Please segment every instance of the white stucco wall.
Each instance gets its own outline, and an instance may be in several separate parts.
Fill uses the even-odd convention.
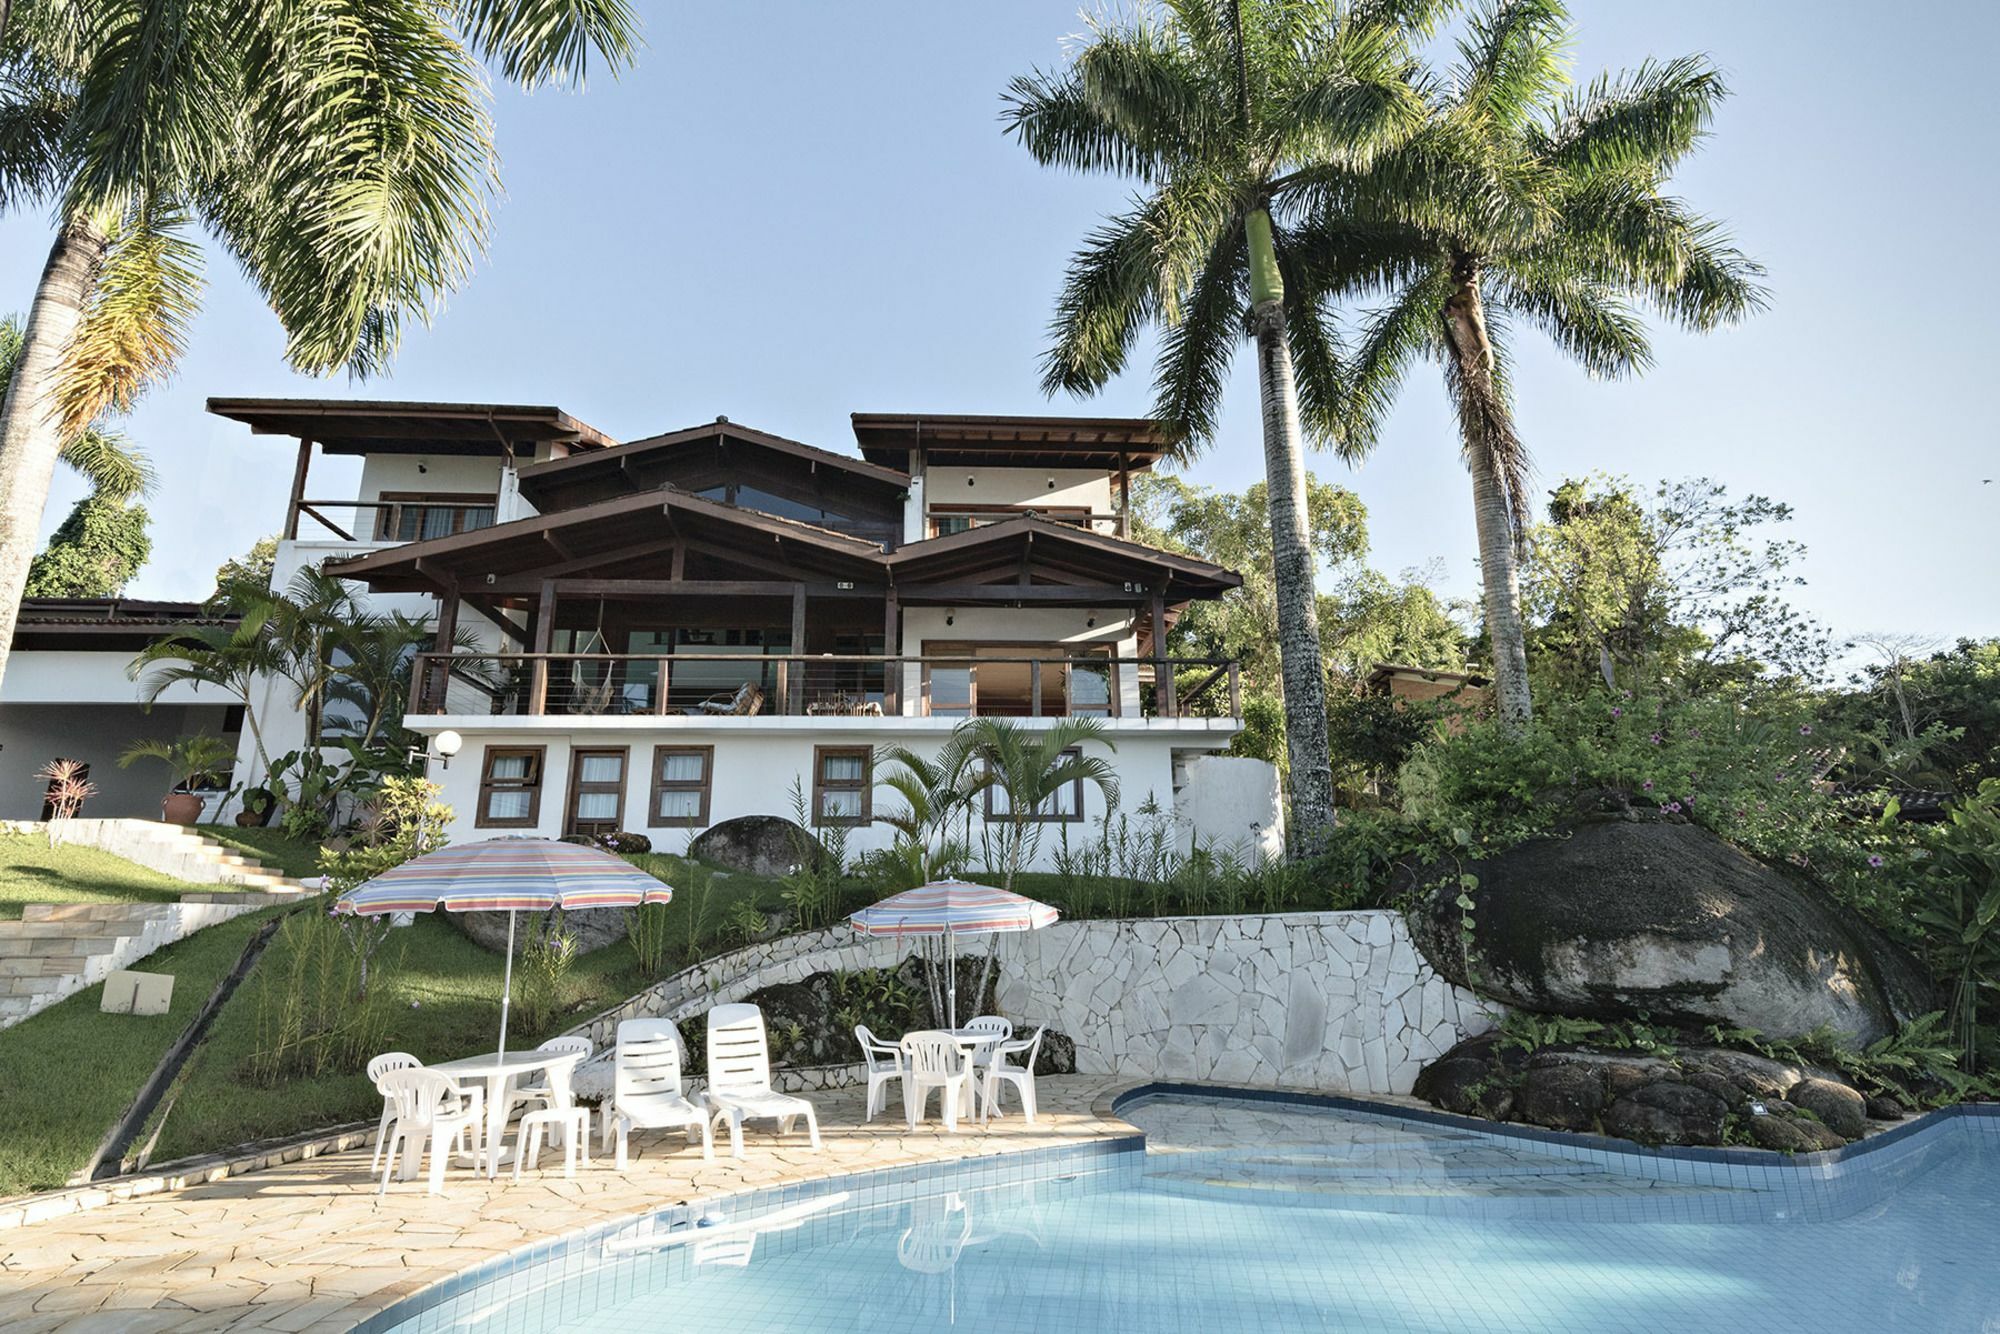
[[[1182,786],[1177,797],[1177,813],[1197,846],[1210,845],[1222,850],[1232,850],[1247,857],[1279,858],[1284,854],[1283,796],[1277,767],[1262,759],[1217,755],[1190,756],[1184,766]]]
[[[454,456],[368,455],[364,458],[357,498],[366,501],[376,500],[384,493],[417,493],[497,495],[500,486],[501,461],[496,457]]]
[[[1112,513],[1113,482],[1106,472],[1087,469],[976,468],[932,466],[923,475],[923,492],[931,507],[983,506],[987,505],[1081,507],[1099,514]]]
[[[223,736],[224,705],[161,703],[148,714],[131,701],[131,684],[127,683],[126,703],[0,704],[0,819],[31,820],[39,818],[47,782],[35,776],[36,771],[58,755],[90,764],[90,780],[99,790],[83,808],[83,816],[158,819],[168,783],[166,767],[154,761],[141,762],[128,769],[118,768],[117,757],[141,738],[170,739],[201,731]]]
[[[430,733],[449,726],[464,737],[464,751],[447,766],[433,761],[430,774],[455,812],[452,838],[461,841],[516,833],[558,838],[563,833],[568,806],[571,754],[574,749],[628,747],[623,826],[649,835],[661,851],[680,852],[691,834],[680,827],[648,827],[653,746],[661,744],[715,746],[710,824],[743,815],[791,815],[790,788],[795,777],[810,800],[813,753],[815,746],[908,744],[920,751],[934,751],[952,731],[950,720],[898,719],[892,723],[860,718],[751,718],[718,723],[697,719],[656,719],[636,728],[626,719],[559,717],[515,720],[501,733],[488,719],[446,716],[410,720]],[[1131,812],[1150,799],[1166,810],[1174,808],[1173,769],[1176,751],[1227,746],[1230,731],[1187,721],[1111,727],[1116,752],[1104,751],[1120,775],[1120,811]],[[535,828],[480,829],[475,825],[479,783],[489,745],[546,745],[539,818]],[[1106,805],[1095,787],[1085,785],[1083,822],[1044,825],[1033,866],[1050,869],[1065,829],[1073,847],[1096,836]],[[894,832],[880,823],[846,830],[849,855],[890,846]],[[877,812],[901,808],[901,799],[880,786],[872,794]]]

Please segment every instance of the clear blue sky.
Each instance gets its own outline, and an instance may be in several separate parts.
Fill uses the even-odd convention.
[[[392,376],[366,385],[307,380],[282,367],[280,329],[224,259],[212,262],[209,301],[178,380],[148,397],[130,427],[161,464],[153,560],[132,592],[155,597],[203,597],[216,565],[280,523],[291,448],[203,414],[207,394],[326,394],[553,403],[624,439],[723,415],[831,448],[851,449],[850,410],[1143,413],[1151,393],[1142,369],[1085,404],[1042,399],[1035,368],[1064,258],[1125,187],[1041,171],[998,129],[998,94],[1013,74],[1061,59],[1063,38],[1081,29],[1074,0],[889,5],[795,0],[754,6],[644,3],[649,47],[635,71],[579,95],[502,96],[497,111],[506,185],[490,257],[431,329],[411,333]],[[1728,223],[1770,270],[1774,307],[1744,327],[1699,340],[1661,333],[1657,368],[1640,381],[1599,385],[1524,334],[1518,376],[1521,422],[1545,487],[1566,474],[1606,468],[1646,480],[1703,474],[1793,503],[1810,555],[1798,601],[1842,632],[2000,633],[1994,550],[2000,479],[1985,305],[2000,154],[1987,65],[2000,43],[2000,6],[1966,0],[1921,6],[1921,22],[1852,0],[1679,0],[1673,5],[1577,0],[1579,73],[1695,50],[1712,54],[1735,88],[1711,142],[1679,177],[1684,195]],[[1311,466],[1360,493],[1370,509],[1375,563],[1391,571],[1437,563],[1448,592],[1476,590],[1469,492],[1436,373],[1427,369],[1407,392],[1377,457],[1358,473],[1325,456]],[[1195,481],[1238,488],[1261,473],[1255,388],[1242,358],[1215,450],[1191,471]],[[25,310],[47,241],[44,218],[0,220],[0,309]],[[52,528],[79,488],[62,478],[44,522]],[[343,494],[338,463],[313,488]]]

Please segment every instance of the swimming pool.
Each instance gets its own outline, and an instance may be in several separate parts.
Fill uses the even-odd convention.
[[[990,1334],[1082,1334],[1100,1331],[1282,1331],[1654,1334],[1659,1331],[1967,1331],[2000,1334],[2000,1116],[1945,1116],[1834,1163],[1788,1166],[1731,1154],[1609,1152],[1605,1142],[1487,1133],[1467,1126],[1264,1096],[1141,1090],[1117,1108],[1147,1138],[990,1159],[947,1172],[934,1165],[842,1178],[724,1201],[695,1219],[676,1209],[550,1246],[405,1302],[366,1328],[399,1331],[728,1331],[928,1331],[960,1326]]]

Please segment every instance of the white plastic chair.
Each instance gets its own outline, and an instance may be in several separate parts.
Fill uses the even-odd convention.
[[[986,1066],[982,1102],[982,1125],[986,1125],[994,1113],[999,1084],[1003,1082],[1012,1084],[1017,1090],[1026,1123],[1034,1125],[1036,1106],[1034,1068],[1046,1026],[1038,1027],[1031,1039],[1001,1043],[993,1048],[991,1062]],[[1018,1067],[1011,1064],[1007,1058],[1023,1054],[1026,1058],[1024,1064]]]
[[[1001,1043],[1011,1039],[1014,1031],[1012,1023],[1004,1017],[990,1015],[976,1017],[965,1023],[963,1031],[969,1033],[994,1034]],[[971,1050],[970,1063],[976,1067],[982,1067],[989,1063],[998,1042]]]
[[[547,1105],[527,1111],[517,1129],[514,1177],[518,1182],[525,1162],[529,1168],[538,1168],[543,1134],[546,1129],[552,1137],[559,1132],[564,1148],[565,1177],[574,1177],[579,1156],[585,1166],[589,1165],[589,1108],[574,1101],[570,1078],[573,1064],[550,1068],[547,1088],[543,1094]]]
[[[628,1137],[632,1129],[684,1128],[690,1145],[699,1130],[704,1159],[713,1159],[712,1133],[707,1112],[684,1095],[682,1077],[682,1044],[674,1022],[662,1019],[634,1019],[619,1022],[614,1053],[613,1091],[600,1110],[602,1141],[600,1151],[616,1136],[615,1166],[622,1171],[628,1166]]]
[[[862,1050],[867,1077],[867,1086],[864,1122],[870,1121],[884,1107],[886,1086],[891,1080],[900,1081],[905,1074],[900,1047],[877,1038],[865,1025],[856,1025],[854,1032]]]
[[[767,1038],[761,1010],[751,1003],[718,1005],[709,1011],[707,1022],[707,1086],[705,1095],[715,1121],[727,1121],[730,1133],[732,1157],[742,1158],[742,1124],[747,1120],[775,1119],[779,1134],[789,1134],[796,1117],[805,1117],[812,1147],[817,1151],[822,1146],[814,1108],[806,1099],[777,1092],[771,1086]]]
[[[481,1146],[481,1115],[477,1100],[464,1096],[447,1076],[420,1066],[384,1071],[377,1084],[393,1105],[394,1116],[390,1127],[378,1194],[386,1192],[389,1177],[395,1168],[399,1150],[426,1140],[431,1160],[428,1187],[430,1194],[441,1194],[445,1167],[451,1151],[461,1137],[469,1138],[471,1151],[477,1154]]]
[[[546,1107],[558,1106],[558,1099],[565,1102],[573,1101],[570,1096],[570,1080],[575,1070],[590,1058],[594,1051],[593,1044],[586,1038],[579,1036],[560,1036],[541,1043],[535,1050],[545,1053],[575,1053],[580,1060],[537,1072],[528,1082],[508,1088],[508,1119],[517,1110],[531,1103],[539,1103]]]
[[[371,1058],[366,1067],[367,1078],[381,1092],[381,1076],[390,1070],[422,1067],[422,1062],[413,1055],[402,1052],[386,1052]],[[388,1131],[395,1114],[393,1102],[385,1091],[370,1170],[371,1176],[378,1170]]]
[[[963,1048],[950,1034],[939,1031],[921,1031],[904,1036],[900,1044],[904,1065],[904,1102],[908,1126],[913,1131],[921,1118],[931,1089],[941,1090],[941,1113],[947,1132],[956,1133],[961,1103],[972,1079],[972,1073]]]

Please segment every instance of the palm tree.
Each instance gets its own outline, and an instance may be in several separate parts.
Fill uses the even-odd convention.
[[[152,493],[156,480],[149,457],[119,433],[93,424],[67,437],[60,446],[59,460],[82,476],[96,494],[118,501]],[[0,394],[11,382],[23,345],[24,323],[18,315],[0,316]]]
[[[1725,86],[1705,58],[1684,57],[1573,87],[1567,56],[1572,29],[1561,0],[1490,0],[1467,25],[1456,66],[1433,92],[1423,129],[1376,157],[1366,170],[1322,172],[1314,183],[1315,215],[1297,230],[1302,278],[1315,293],[1386,301],[1366,316],[1352,360],[1342,449],[1357,459],[1373,448],[1402,379],[1420,357],[1442,363],[1472,481],[1487,628],[1502,716],[1522,724],[1532,713],[1518,585],[1518,545],[1528,520],[1528,455],[1515,427],[1507,375],[1509,334],[1515,321],[1541,329],[1593,375],[1614,378],[1644,369],[1652,359],[1639,304],[1686,329],[1706,331],[1741,318],[1763,305],[1762,269],[1732,246],[1720,228],[1667,193],[1672,171],[1704,138]]]
[[[886,747],[878,755],[878,784],[903,797],[903,809],[873,817],[897,831],[894,854],[911,888],[963,870],[971,854],[968,839],[952,835],[952,827],[993,776],[982,769],[969,742],[967,726],[962,724],[933,756],[927,757],[906,746]]]
[[[168,688],[177,684],[212,687],[242,707],[244,727],[250,732],[259,774],[268,774],[271,766],[256,705],[262,684],[280,667],[281,655],[265,630],[269,615],[269,590],[246,581],[219,589],[217,601],[239,615],[234,624],[191,625],[145,647],[128,667],[128,675],[140,683],[139,702],[148,711]]]
[[[0,406],[0,676],[55,461],[65,443],[108,410],[122,410],[178,360],[198,300],[200,251],[191,234],[204,227],[260,288],[288,333],[287,360],[305,372],[370,374],[388,365],[405,319],[424,319],[465,277],[484,242],[497,172],[482,59],[521,86],[581,80],[592,52],[614,69],[631,59],[636,21],[626,0],[290,0],[13,0],[0,49],[0,209],[54,205],[57,231],[26,322],[17,370]]]
[[[1292,279],[1289,212],[1317,166],[1360,164],[1418,124],[1423,106],[1412,84],[1409,40],[1427,31],[1441,5],[1420,0],[1168,0],[1120,24],[1095,23],[1088,43],[1065,70],[1016,79],[1006,96],[1008,127],[1042,164],[1135,177],[1144,190],[1131,210],[1101,225],[1071,262],[1045,363],[1044,390],[1093,393],[1120,371],[1143,325],[1163,326],[1155,412],[1178,436],[1177,459],[1190,459],[1211,440],[1228,364],[1246,331],[1256,347],[1295,835],[1305,848],[1318,844],[1333,821],[1333,790],[1301,438],[1330,439],[1339,398],[1330,334],[1319,311]]]
[[[1088,717],[1062,718],[1046,727],[1026,728],[1004,718],[986,717],[969,720],[955,728],[951,744],[962,747],[976,767],[967,791],[967,808],[972,797],[987,790],[1001,797],[1005,810],[996,812],[1002,832],[997,854],[1003,877],[1002,888],[1011,892],[1018,872],[1038,846],[1043,823],[1059,806],[1067,789],[1075,789],[1076,818],[1083,817],[1082,788],[1085,783],[1095,786],[1109,811],[1120,801],[1116,770],[1104,757],[1082,753],[1084,744],[1096,744],[1114,752],[1116,747],[1102,721]],[[998,936],[993,934],[974,998],[974,1014],[980,1011],[994,971]],[[990,870],[995,850],[988,848],[987,864]]]

